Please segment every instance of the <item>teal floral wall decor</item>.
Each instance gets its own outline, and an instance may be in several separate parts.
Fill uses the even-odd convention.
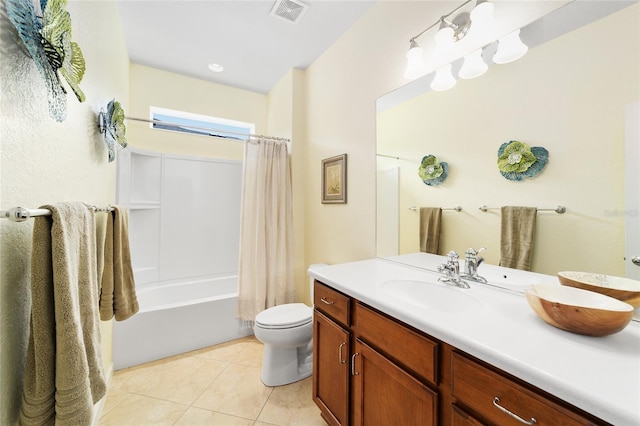
[[[511,141],[501,145],[498,151],[498,159],[497,161],[500,172],[506,179],[516,181],[521,181],[527,178],[532,178],[539,174],[547,164],[549,155],[548,151],[542,147],[531,147],[525,143],[517,141]]]
[[[6,0],[7,16],[17,30],[19,36],[45,82],[48,94],[48,100],[50,116],[59,122],[63,121],[67,116],[66,99],[66,91],[61,82],[60,75],[64,78],[80,102],[84,102],[85,96],[79,86],[85,71],[85,61],[81,50],[77,43],[71,41],[71,20],[69,12],[65,9],[67,0],[41,0],[34,5],[31,0]]]
[[[126,134],[126,127],[124,123],[125,115],[124,111],[120,103],[114,99],[113,99],[108,103],[106,112],[102,109],[98,115],[98,123],[100,131],[104,136],[104,140],[107,147],[109,162],[114,162],[116,155],[116,146],[118,145],[123,148],[127,147]]]
[[[448,164],[445,162],[439,162],[435,156],[431,155],[423,156],[418,172],[418,175],[427,186],[437,186],[444,182],[448,174]]]

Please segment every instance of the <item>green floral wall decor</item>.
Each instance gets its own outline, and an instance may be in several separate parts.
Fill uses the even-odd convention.
[[[445,162],[440,162],[434,155],[428,155],[423,157],[418,171],[418,175],[427,186],[436,186],[442,184],[448,176],[448,164]]]
[[[116,145],[124,148],[127,146],[126,135],[126,127],[124,123],[125,115],[124,111],[120,103],[114,99],[113,99],[108,103],[106,112],[102,109],[98,115],[98,123],[100,131],[104,136],[104,140],[107,147],[109,162],[114,162],[116,155]]]
[[[16,29],[20,38],[45,82],[48,94],[48,100],[50,116],[59,122],[63,121],[67,116],[66,99],[66,91],[61,82],[60,75],[64,78],[80,102],[84,102],[85,96],[79,86],[85,71],[85,61],[81,50],[77,43],[71,41],[71,20],[69,12],[65,9],[67,0],[41,0],[35,4],[30,0],[6,0],[7,16]]]
[[[517,141],[511,141],[501,145],[498,151],[498,158],[497,162],[500,172],[506,179],[516,181],[521,181],[527,178],[532,178],[539,174],[547,164],[549,155],[548,151],[542,147],[531,147],[525,143]]]

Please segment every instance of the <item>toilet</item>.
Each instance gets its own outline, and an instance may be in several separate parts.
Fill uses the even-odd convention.
[[[266,386],[278,386],[288,384],[308,377],[312,374],[313,324],[313,308],[301,303],[290,303],[272,307],[265,310],[256,315],[254,323],[254,336],[264,344],[261,379]],[[310,290],[311,300],[313,300],[313,278],[310,278]]]

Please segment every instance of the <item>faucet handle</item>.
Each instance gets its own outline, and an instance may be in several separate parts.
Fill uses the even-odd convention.
[[[449,263],[450,262],[453,262],[459,259],[459,255],[454,251],[452,250],[447,254]]]
[[[467,257],[472,256],[476,256],[481,252],[486,250],[486,247],[482,247],[479,249],[468,248],[465,252],[465,253]]]

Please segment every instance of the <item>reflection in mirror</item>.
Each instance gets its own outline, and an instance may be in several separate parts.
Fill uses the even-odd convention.
[[[553,275],[562,270],[589,271],[618,276],[625,276],[625,208],[625,107],[640,99],[640,31],[637,24],[640,14],[639,2],[574,1],[522,29],[522,40],[531,47],[525,57],[507,65],[491,65],[487,73],[474,80],[459,80],[451,91],[435,92],[427,90],[432,74],[386,96],[378,102],[377,130],[378,192],[378,255],[383,257],[418,252],[419,215],[409,207],[463,207],[462,212],[443,211],[439,255],[454,250],[461,254],[469,247],[488,247],[483,254],[488,263],[498,265],[500,257],[501,210],[480,211],[479,207],[524,206],[553,209],[558,205],[566,206],[568,212],[539,211],[536,217],[532,271]],[[549,163],[537,177],[519,181],[506,180],[497,167],[498,149],[503,144],[514,139],[549,151]],[[420,162],[425,155],[433,155],[449,164],[449,176],[441,186],[426,186],[417,175]],[[461,65],[454,63],[454,76]]]

